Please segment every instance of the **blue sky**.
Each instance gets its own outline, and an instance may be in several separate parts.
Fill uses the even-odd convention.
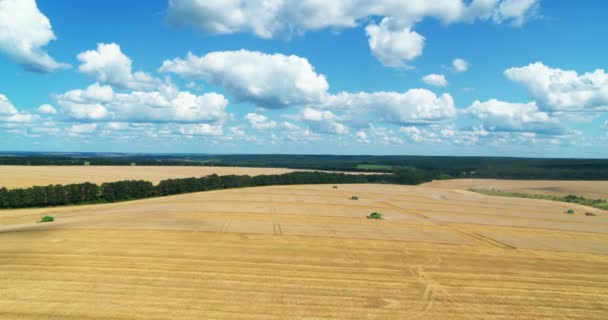
[[[608,5],[598,1],[480,0],[327,1],[203,1],[187,0],[121,1],[0,0],[0,149],[18,151],[91,151],[146,152],[476,155],[560,157],[608,157],[608,87],[606,34]]]

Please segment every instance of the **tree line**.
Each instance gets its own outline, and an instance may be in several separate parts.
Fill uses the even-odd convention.
[[[219,176],[214,174],[202,177],[183,178],[162,180],[157,186],[148,181],[138,180],[132,180],[104,183],[99,186],[92,183],[86,183],[63,185],[37,186],[19,189],[0,188],[0,208],[20,208],[115,202],[203,191],[247,187],[277,185],[310,184],[384,183],[403,184],[413,185],[432,180],[432,176],[415,169],[407,169],[394,174],[378,175],[358,175],[338,173],[312,172],[294,172],[282,174],[253,176],[243,175],[233,175]]]
[[[271,167],[339,171],[376,171],[392,173],[409,168],[414,168],[442,178],[489,178],[512,179],[581,180],[608,180],[608,159],[556,159],[534,158],[480,157],[427,156],[402,156],[398,155],[384,156],[354,155],[274,155],[270,154],[258,155],[233,154],[223,155],[195,154],[144,154],[140,155],[124,154],[83,154],[77,153],[69,155],[61,154],[20,153],[12,154],[0,152],[0,165],[98,165],[127,166],[132,165],[145,166],[149,165],[162,166],[226,166],[249,167]]]

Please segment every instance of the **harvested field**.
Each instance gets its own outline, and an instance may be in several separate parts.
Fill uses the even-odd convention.
[[[0,318],[5,319],[606,319],[608,311],[608,214],[589,208],[568,204],[578,211],[572,215],[563,214],[567,204],[552,201],[485,196],[467,191],[395,185],[340,185],[337,190],[328,185],[298,185],[223,190],[101,205],[0,211]],[[374,210],[383,214],[384,220],[369,220],[364,217]],[[45,214],[57,217],[53,223],[33,223]],[[597,212],[597,217],[584,216],[585,211]],[[349,200],[355,194],[360,200]]]
[[[248,175],[253,176],[267,174],[282,174],[297,171],[313,171],[311,170],[303,170],[279,168],[220,167],[189,166],[0,166],[0,187],[13,188],[21,188],[34,186],[44,186],[52,184],[64,184],[90,182],[98,184],[123,180],[145,180],[156,184],[163,179],[177,178],[200,177],[213,174],[222,175]],[[358,172],[348,172],[352,174],[370,174]]]
[[[447,189],[463,189],[461,190],[476,189],[497,190],[511,192],[548,195],[566,196],[571,194],[584,197],[590,199],[608,199],[608,181],[563,181],[541,180],[512,180],[490,179],[452,179],[450,180],[438,180],[423,184],[423,186]]]

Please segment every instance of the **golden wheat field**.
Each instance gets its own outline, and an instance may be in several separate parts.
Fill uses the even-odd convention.
[[[280,174],[297,171],[314,171],[312,170],[304,170],[277,168],[218,167],[192,166],[4,166],[0,166],[0,187],[13,188],[21,188],[35,186],[44,186],[52,184],[64,184],[89,182],[98,184],[123,180],[146,180],[155,184],[164,179],[177,178],[200,177],[213,174],[224,175],[247,175]],[[348,172],[352,174],[362,174],[355,172]]]
[[[541,200],[494,197],[464,191],[415,186],[369,185],[296,185],[222,190],[112,204],[0,211],[0,319],[608,319],[608,214],[578,205]],[[384,220],[369,220],[364,217],[374,210],[383,214]],[[57,217],[54,223],[35,223],[43,214]],[[563,213],[568,207],[577,210],[572,216]],[[597,212],[597,216],[585,216],[584,211]]]
[[[591,199],[608,199],[608,181],[576,181],[542,180],[511,180],[489,179],[452,179],[450,180],[437,180],[424,184],[424,186],[451,189],[460,189],[464,190],[471,189],[501,190],[502,191],[522,193],[564,196],[572,194],[585,197]]]

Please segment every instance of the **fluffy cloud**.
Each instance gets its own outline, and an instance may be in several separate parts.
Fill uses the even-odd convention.
[[[525,144],[532,145],[538,145],[544,147],[540,150],[545,150],[547,145],[562,145],[580,142],[580,136],[575,132],[571,132],[561,135],[537,133],[538,132],[517,132],[495,131],[489,131],[482,126],[476,126],[472,128],[458,131],[456,135],[449,141],[453,144],[469,146],[476,145],[484,145],[502,148],[506,146],[520,146]]]
[[[355,133],[355,139],[359,142],[367,143],[373,141],[384,144],[399,144],[404,142],[392,130],[377,126],[378,123],[401,124],[419,124],[426,127],[453,120],[457,114],[452,98],[448,93],[438,96],[430,91],[423,89],[414,89],[401,93],[392,92],[358,93],[349,93],[345,92],[335,95],[328,95],[326,100],[320,105],[312,107],[305,107],[296,115],[284,116],[304,124],[309,137],[315,134],[328,134],[341,135],[350,132],[349,128],[359,128]],[[279,129],[286,131],[296,131],[304,133],[297,125],[284,123]],[[363,128],[370,129],[368,134]],[[267,122],[265,118],[259,121]]]
[[[3,115],[12,115],[17,113],[17,110],[14,106],[5,95],[1,94],[0,95],[0,116]]]
[[[390,129],[383,127],[378,127],[372,126],[370,129],[370,140],[376,143],[387,145],[397,145],[405,143],[398,135],[397,133]]]
[[[181,125],[179,128],[179,133],[183,135],[192,136],[221,136],[223,133],[223,127],[219,124],[209,124],[206,123],[202,124],[193,124]]]
[[[110,118],[110,114],[105,105],[111,102],[114,97],[114,92],[110,86],[102,86],[96,83],[83,90],[79,89],[71,90],[63,94],[54,97],[58,104],[62,107],[62,111],[70,118],[76,120],[84,120],[88,121],[97,120],[105,120]]]
[[[245,131],[240,127],[236,126],[237,127],[230,127],[229,130],[230,134],[234,137],[245,137],[246,135]]]
[[[160,82],[148,74],[140,71],[132,73],[132,60],[122,52],[120,46],[114,43],[107,44],[99,43],[96,50],[89,50],[78,54],[77,58],[81,63],[77,70],[93,77],[100,82],[106,83],[121,89],[139,89],[152,88]]]
[[[299,117],[300,120],[304,121],[313,132],[321,133],[334,134],[344,134],[349,132],[346,126],[338,121],[338,117],[330,111],[324,110],[319,110],[311,108],[304,108]]]
[[[469,63],[463,59],[459,58],[452,60],[452,70],[454,70],[456,72],[465,72],[467,71],[469,67]]]
[[[272,129],[276,127],[277,125],[276,121],[272,120],[269,120],[266,116],[258,114],[252,113],[248,113],[244,118],[248,121],[253,128],[260,130]]]
[[[324,76],[316,73],[312,65],[304,58],[292,55],[288,56],[280,54],[267,54],[254,51],[241,50],[237,51],[212,52],[200,57],[189,53],[185,59],[178,58],[171,60],[164,61],[159,71],[173,73],[191,79],[203,79],[216,86],[220,86],[239,101],[248,101],[265,108],[282,108],[319,102],[327,92],[328,84]]]
[[[369,143],[371,142],[368,137],[368,136],[364,131],[360,130],[361,131],[357,131],[355,136],[357,141],[363,143]]]
[[[554,144],[561,145],[575,141],[579,138],[578,133],[574,131],[565,131],[560,128],[556,131],[551,130],[547,131],[543,129],[536,132],[530,132],[529,129],[538,129],[538,127],[531,126],[524,131],[513,131],[511,127],[499,130],[490,124],[486,123],[464,128],[457,129],[454,124],[439,124],[424,126],[405,126],[399,128],[399,133],[404,136],[406,140],[419,144],[440,144],[456,146],[465,146],[480,145],[500,147],[527,144],[536,144],[541,145]]]
[[[510,103],[492,99],[484,102],[476,101],[469,107],[464,112],[482,121],[484,127],[491,131],[514,132],[531,132],[545,134],[564,134],[568,132],[560,123],[558,118],[553,117],[546,113],[539,111],[534,102],[524,104],[522,103]]]
[[[111,131],[125,131],[130,130],[133,124],[126,122],[109,122],[105,123],[104,129]]]
[[[245,32],[264,38],[283,36],[328,28],[335,29],[357,27],[362,21],[368,21],[370,17],[383,17],[380,26],[372,23],[366,28],[372,53],[385,65],[401,67],[421,53],[424,38],[412,30],[414,25],[425,18],[435,18],[445,23],[470,22],[477,19],[492,20],[497,23],[505,22],[519,25],[523,23],[527,17],[534,13],[538,0],[444,0],[440,1],[406,0],[397,1],[391,0],[340,0],[328,1],[306,0],[270,0],[234,1],[209,0],[205,1],[191,0],[169,0],[167,20],[174,25],[192,25],[209,34],[231,34]]]
[[[206,33],[215,34],[230,34],[245,31],[253,33],[260,37],[267,38],[272,37],[283,22],[277,19],[282,5],[282,1],[221,1],[169,0],[169,5],[167,19],[169,23],[176,25],[195,25]]]
[[[525,19],[532,15],[534,15],[538,7],[538,0],[506,0],[502,1],[494,11],[493,18],[494,22],[500,23],[504,21],[510,21],[514,25],[520,26],[524,23]]]
[[[53,115],[57,113],[56,109],[52,106],[49,104],[43,104],[37,108],[38,113],[40,114],[49,115]]]
[[[17,113],[12,115],[6,116],[0,116],[0,122],[13,123],[32,123],[38,120],[40,116],[30,114],[28,113]]]
[[[44,73],[53,71],[57,69],[67,67],[67,65],[57,62],[41,49],[51,41],[56,39],[51,27],[49,19],[38,10],[35,0],[0,0],[0,50],[6,54],[14,61],[20,64],[26,69],[31,71]]]
[[[579,111],[608,110],[608,76],[603,69],[598,69],[591,73],[586,73],[579,75],[576,71],[551,68],[539,62],[522,67],[506,69],[505,74],[512,81],[525,85],[532,96],[538,103],[541,109],[552,112],[567,111]]]
[[[305,58],[240,50],[241,51],[212,52],[200,57],[190,54],[184,59],[177,59],[164,61],[159,71],[174,73],[190,79],[203,79],[214,85],[218,86],[242,102],[250,102],[266,108],[284,108],[293,106],[304,107],[304,112],[295,118],[305,121],[314,132],[343,133],[348,131],[343,123],[348,122],[357,126],[368,126],[370,121],[376,121],[402,124],[407,123],[427,124],[452,120],[456,115],[453,98],[448,94],[436,95],[431,91],[423,89],[413,89],[403,93],[395,92],[364,92],[354,93],[344,92],[334,95],[328,93],[329,86],[324,76],[316,73],[313,67]],[[251,113],[245,117],[255,129],[274,128],[277,124],[265,119],[263,115]],[[327,113],[317,113],[318,109],[330,110],[341,113],[339,118],[333,112],[331,120]],[[314,116],[324,116],[324,119],[315,119]]]
[[[210,0],[206,1],[190,0],[169,0],[169,5],[167,18],[170,23],[176,25],[194,25],[207,34],[230,34],[242,32],[252,33],[263,38],[269,38],[282,34],[294,32],[299,33],[328,28],[350,28],[358,26],[360,21],[372,16],[389,17],[411,24],[428,17],[433,17],[447,23],[462,21],[470,21],[477,18],[484,19],[492,18],[496,22],[508,22],[521,23],[535,7],[539,0],[475,0],[471,1],[455,0],[430,1],[418,0],[403,0],[399,1],[387,0],[359,0],[355,1],[349,0],[322,1],[310,0],[301,1],[291,0],[272,0],[232,1]]]
[[[60,130],[57,126],[57,124],[47,118],[40,115],[27,112],[19,111],[4,94],[0,94],[0,130],[13,134],[16,134],[32,138],[40,137],[42,135],[56,135]]]
[[[297,131],[301,130],[301,128],[295,124],[292,123],[287,121],[285,121],[281,123],[280,128],[284,131]]]
[[[436,143],[448,142],[456,138],[459,132],[452,124],[433,124],[433,125],[418,127],[420,126],[405,126],[399,128],[399,132],[404,134],[408,140],[413,142]]]
[[[226,115],[224,110],[228,102],[222,95],[214,93],[208,93],[198,96],[188,92],[180,91],[171,86],[162,87],[159,91],[144,92],[140,91],[134,91],[127,93],[117,93],[109,86],[96,83],[83,90],[72,90],[54,97],[64,113],[69,118],[80,121],[107,121],[130,122],[177,122],[188,123],[221,121]]]
[[[372,53],[384,66],[393,67],[405,67],[407,62],[421,55],[423,50],[425,38],[419,34],[413,31],[407,26],[402,26],[395,22],[390,18],[384,18],[379,25],[373,23],[364,28],[368,37],[369,46]]]
[[[93,123],[88,123],[86,124],[75,124],[70,127],[69,132],[72,135],[76,135],[89,134],[95,132],[97,129],[97,124]]]
[[[442,74],[430,74],[428,75],[423,77],[422,80],[426,84],[438,87],[443,87],[448,85],[448,83],[444,75]]]
[[[141,123],[119,122],[104,122],[102,123],[97,123],[98,134],[106,138],[110,138],[119,141],[123,141],[135,139],[150,138],[156,139],[159,138],[172,138],[183,135],[179,132],[179,128],[174,127],[180,125],[161,123]]]
[[[4,94],[0,94],[0,123],[31,123],[40,119],[40,116],[30,114],[26,112],[19,112],[17,108],[16,108]]]
[[[431,138],[435,138],[436,134],[427,130],[422,130],[415,126],[409,126],[405,127],[401,127],[398,132],[404,133],[410,141],[419,142],[424,142],[430,140],[432,140],[427,137],[430,133],[432,135]]]
[[[43,136],[56,135],[62,132],[62,129],[59,128],[55,122],[49,121],[41,121],[43,122],[36,123],[26,128],[26,135],[32,137],[38,137]]]
[[[421,130],[414,126],[410,126],[406,127],[400,127],[399,132],[405,133],[408,137],[410,140],[418,142],[422,140]]]
[[[446,121],[454,119],[457,113],[454,104],[453,98],[448,94],[443,94],[439,96],[428,90],[424,89],[411,89],[403,93],[393,92],[377,92],[369,93],[365,92],[353,93],[349,93],[345,92],[329,97],[323,105],[326,108],[332,108],[346,111],[352,122],[356,123],[363,120],[376,119],[381,122],[401,124],[427,124]],[[363,122],[358,124],[365,125]]]

